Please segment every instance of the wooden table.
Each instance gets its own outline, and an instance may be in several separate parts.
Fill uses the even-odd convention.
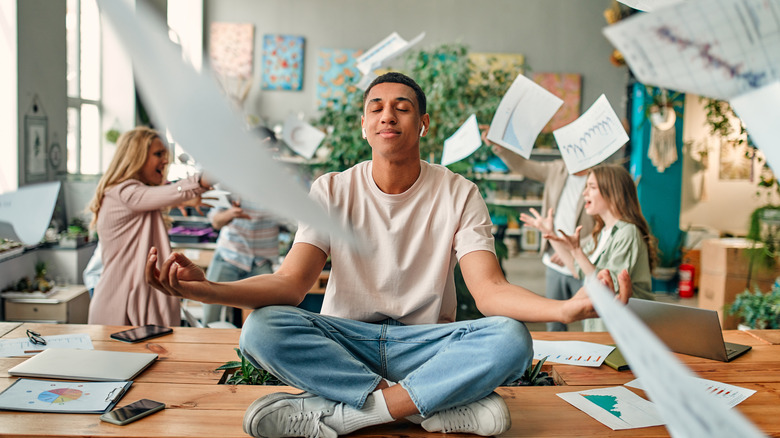
[[[246,407],[258,397],[276,391],[298,391],[289,387],[217,385],[222,373],[214,369],[235,357],[240,329],[176,328],[173,334],[144,343],[127,344],[111,340],[108,334],[127,328],[122,326],[64,325],[21,323],[0,323],[0,338],[25,337],[25,329],[31,328],[44,335],[89,333],[96,349],[158,353],[159,359],[141,374],[121,401],[120,406],[141,398],[163,401],[168,407],[163,411],[126,426],[118,426],[99,421],[96,414],[53,414],[0,411],[0,436],[98,436],[127,437],[243,437],[242,420]],[[530,387],[498,388],[512,412],[512,427],[503,437],[558,437],[571,436],[665,437],[669,434],[663,426],[621,431],[613,431],[557,397],[557,393],[621,385],[635,378],[630,371],[618,372],[608,367],[591,368],[551,364],[548,369],[563,387]],[[778,331],[725,331],[726,341],[753,345],[752,350],[729,364],[682,355],[676,355],[701,377],[753,389],[758,392],[736,407],[768,435],[780,437],[780,349]],[[420,427],[404,421],[361,430],[350,436],[373,437],[408,437],[441,436],[427,433]],[[613,342],[608,333],[533,332],[534,338],[548,340],[580,340],[607,344]],[[0,358],[0,391],[15,380],[6,371],[26,358]],[[644,396],[643,390],[631,390]],[[453,434],[449,437],[473,437]]]

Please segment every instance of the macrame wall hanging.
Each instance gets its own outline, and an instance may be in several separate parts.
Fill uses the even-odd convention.
[[[648,150],[648,157],[657,170],[662,173],[678,159],[676,143],[676,131],[675,127],[676,115],[674,108],[666,103],[666,90],[662,92],[660,105],[653,108],[650,113],[649,118],[651,125],[650,142]]]

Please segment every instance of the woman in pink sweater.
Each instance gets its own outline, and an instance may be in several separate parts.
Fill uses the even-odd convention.
[[[92,227],[96,229],[101,243],[104,268],[90,304],[88,323],[93,324],[118,325],[136,325],[155,324],[169,326],[180,326],[180,302],[178,298],[165,295],[148,286],[144,278],[144,268],[149,247],[155,246],[162,255],[159,260],[164,260],[171,251],[167,229],[162,210],[177,205],[200,205],[200,194],[208,189],[208,184],[199,174],[165,185],[168,160],[168,150],[157,132],[147,127],[138,127],[123,134],[119,139],[117,149],[108,169],[100,180],[89,208],[93,213]]]

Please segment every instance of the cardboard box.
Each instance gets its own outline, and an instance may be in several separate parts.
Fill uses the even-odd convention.
[[[755,279],[761,281],[774,281],[780,274],[780,266],[773,269],[768,269],[758,266],[751,266],[748,249],[760,248],[762,244],[741,238],[723,238],[721,239],[707,239],[702,242],[701,251],[701,266],[702,274],[715,274]]]
[[[722,274],[715,274],[703,272],[700,278],[698,307],[705,309],[717,310],[721,324],[722,329],[736,329],[739,321],[733,316],[727,314],[726,310],[734,301],[736,296],[748,289],[747,278],[740,276],[730,276]],[[766,280],[761,281],[751,280],[750,290],[752,291],[757,286],[762,291],[766,292],[770,290],[775,280],[768,281]]]

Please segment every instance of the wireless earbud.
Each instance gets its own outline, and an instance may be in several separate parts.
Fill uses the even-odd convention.
[[[367,134],[365,128],[362,128],[362,136],[364,139],[367,138]]]
[[[423,125],[421,129],[420,134],[421,137],[424,136],[425,130],[425,126]]]

